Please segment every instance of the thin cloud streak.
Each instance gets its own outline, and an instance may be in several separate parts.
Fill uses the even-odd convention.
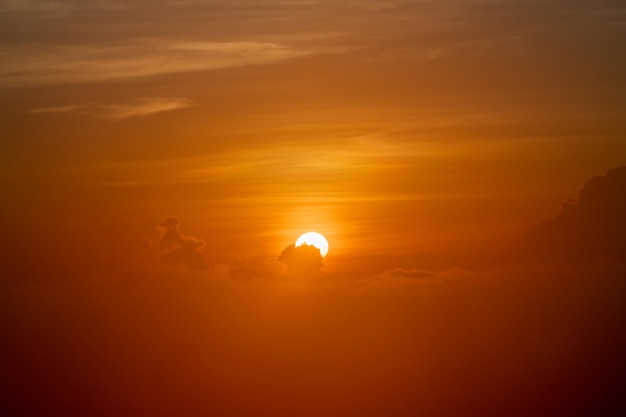
[[[158,98],[145,99],[126,104],[116,104],[104,106],[72,105],[49,107],[34,109],[29,111],[30,114],[57,113],[71,113],[89,115],[98,118],[111,120],[124,119],[136,117],[143,117],[155,114],[188,108],[193,104],[190,99],[182,97],[156,97]]]
[[[76,112],[80,112],[82,106],[74,105],[67,105],[63,106],[58,106],[39,108],[28,111],[28,113],[34,114],[45,113],[63,113]]]
[[[114,105],[108,107],[108,112],[101,115],[102,118],[111,119],[122,119],[134,117],[141,117],[164,112],[187,108],[191,106],[191,101],[186,98],[157,98],[152,100],[146,101],[140,103],[123,105]]]
[[[0,2],[0,13],[9,12],[34,12],[43,13],[62,12],[66,12],[71,9],[71,6],[64,2],[56,1],[47,1],[25,0],[4,0]]]
[[[0,87],[20,85],[64,84],[147,77],[168,74],[196,71],[202,71],[265,64],[307,55],[311,51],[297,50],[285,45],[273,43],[249,42],[186,42],[158,41],[133,42],[129,45],[99,46],[67,46],[20,45],[0,47]]]

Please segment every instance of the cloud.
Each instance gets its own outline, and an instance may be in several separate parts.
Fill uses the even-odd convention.
[[[323,264],[323,259],[318,248],[306,244],[296,247],[293,243],[283,250],[278,260],[286,265],[290,276],[299,277],[305,277],[316,276],[320,274]]]
[[[39,108],[31,110],[27,113],[35,114],[46,113],[67,113],[84,114],[99,118],[112,120],[146,116],[159,113],[182,109],[190,107],[192,103],[190,99],[182,97],[158,97],[154,98],[137,100],[133,102],[125,104],[99,105],[69,105]]]
[[[113,105],[108,107],[101,115],[101,117],[109,119],[121,119],[133,117],[140,117],[158,113],[166,112],[181,109],[187,108],[191,106],[191,101],[186,98],[181,98],[171,97],[169,98],[159,98],[147,100],[132,104],[120,105]]]
[[[45,0],[4,0],[0,2],[0,12],[15,12],[42,13],[65,12],[69,11],[71,7],[66,2]]]
[[[525,248],[531,254],[542,259],[550,260],[558,259],[574,263],[586,263],[608,258],[626,263],[626,166],[621,166],[607,172],[605,176],[594,177],[587,182],[580,192],[577,200],[568,200],[563,204],[560,212],[555,217],[530,228],[525,237]]]
[[[0,86],[78,83],[122,79],[128,79],[194,71],[202,71],[270,63],[306,55],[308,51],[294,49],[285,45],[266,42],[177,42],[169,40],[132,41],[115,45],[81,46],[71,45],[15,44],[0,48]]]
[[[61,17],[67,14],[81,11],[125,10],[133,6],[132,1],[112,0],[0,0],[0,13],[23,13],[43,15],[45,17]],[[135,6],[137,5],[137,1],[133,1]]]
[[[42,113],[59,113],[80,112],[83,107],[76,105],[66,105],[64,106],[56,106],[40,108],[34,109],[27,112],[30,113],[35,114]]]
[[[180,221],[175,217],[167,217],[159,226],[160,238],[157,249],[162,262],[172,265],[183,265],[192,270],[205,270],[209,268],[202,249],[205,245],[205,242],[192,237],[187,237],[182,235],[179,230]]]

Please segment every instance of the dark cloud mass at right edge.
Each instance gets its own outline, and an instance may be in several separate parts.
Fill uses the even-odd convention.
[[[571,199],[562,204],[561,210],[556,216],[530,228],[525,235],[524,247],[527,253],[542,260],[561,260],[575,264],[583,264],[606,259],[626,263],[626,166],[620,166],[608,171],[605,176],[597,176],[587,181],[578,196],[577,200]]]

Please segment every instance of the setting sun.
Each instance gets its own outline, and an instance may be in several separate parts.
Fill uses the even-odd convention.
[[[314,232],[309,232],[300,236],[297,240],[295,245],[297,247],[301,246],[305,244],[313,246],[320,250],[320,254],[324,257],[328,254],[329,246],[327,239],[322,235],[318,233]]]

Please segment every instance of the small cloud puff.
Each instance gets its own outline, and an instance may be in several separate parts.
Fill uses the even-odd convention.
[[[192,270],[206,270],[208,267],[204,254],[201,250],[205,245],[204,241],[198,240],[192,237],[187,237],[182,235],[179,230],[180,221],[175,217],[167,217],[159,226],[160,237],[158,251],[161,261],[167,264],[174,265],[183,265]]]

